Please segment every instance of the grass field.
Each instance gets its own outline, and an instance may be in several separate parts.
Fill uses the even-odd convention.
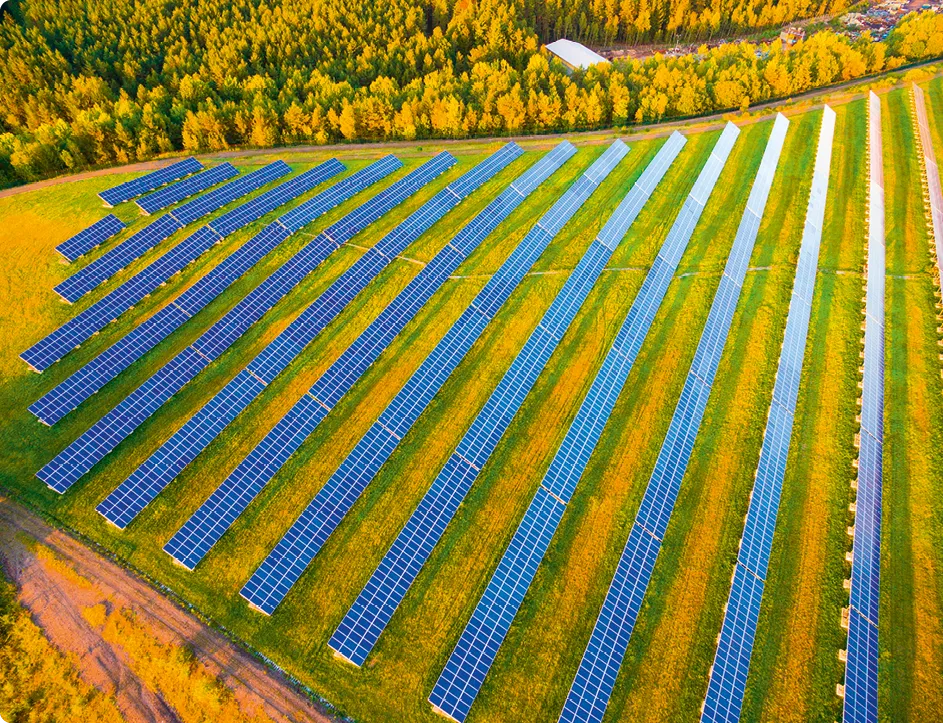
[[[64,496],[56,495],[32,475],[319,232],[438,150],[434,144],[398,150],[407,168],[322,217],[278,248],[205,309],[52,429],[39,424],[25,407],[199,279],[279,212],[230,237],[42,376],[29,372],[16,355],[185,237],[178,233],[71,308],[51,288],[87,260],[65,266],[53,247],[103,214],[95,194],[127,177],[99,177],[0,199],[0,244],[6,262],[0,276],[0,480],[4,492],[79,531],[167,587],[357,720],[440,721],[425,700],[558,447],[718,133],[693,135],[614,255],[505,436],[362,669],[337,661],[326,644],[332,632],[611,212],[664,141],[629,139],[630,153],[544,253],[272,617],[252,612],[238,593],[243,584],[388,403],[538,218],[606,147],[588,143],[470,256],[270,483],[192,573],[174,564],[161,547],[259,440],[464,223],[556,141],[548,138],[524,144],[526,153],[431,229],[396,260],[123,532],[108,525],[93,508],[376,241],[445,185],[501,145],[450,147],[460,163],[338,251]],[[614,692],[606,720],[695,720],[703,701],[769,407],[804,221],[821,113],[794,114],[714,388],[648,594]],[[859,100],[839,107],[820,261],[791,453],[744,709],[744,720],[835,720],[841,716],[841,615],[854,469],[865,227],[865,104]],[[468,720],[556,720],[630,529],[697,345],[772,125],[769,121],[744,126],[583,479]],[[880,710],[886,721],[923,721],[943,708],[943,599],[943,394],[935,292],[908,91],[883,95],[888,250],[886,428]],[[943,79],[926,85],[937,155],[943,163]],[[370,162],[372,151],[354,148],[338,155],[352,172]],[[141,227],[136,208],[125,203],[116,213]],[[301,171],[327,157],[314,152],[292,166]]]

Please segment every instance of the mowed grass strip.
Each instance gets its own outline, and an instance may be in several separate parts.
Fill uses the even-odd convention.
[[[896,90],[885,96],[884,119],[885,146],[884,151],[887,219],[887,282],[884,477],[882,559],[880,704],[883,719],[895,721],[922,721],[936,719],[943,708],[943,692],[939,684],[943,674],[943,532],[943,389],[941,385],[934,272],[929,250],[930,239],[921,184],[922,162],[918,156],[909,90]],[[934,118],[943,106],[943,96],[938,92],[930,97],[929,116]]]
[[[835,685],[844,678],[837,651],[844,646],[845,635],[839,624],[841,611],[848,599],[841,583],[851,570],[844,560],[850,543],[846,533],[855,451],[859,355],[862,348],[862,279],[866,199],[866,107],[862,100],[838,108],[827,202],[808,340],[790,451],[768,575],[741,720],[797,721],[841,719],[841,701],[835,694]]]

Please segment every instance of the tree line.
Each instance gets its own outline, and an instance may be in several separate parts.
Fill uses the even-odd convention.
[[[943,55],[943,17],[930,13],[908,16],[882,44],[821,31],[790,48],[776,41],[768,45],[728,44],[681,57],[619,62],[572,73],[543,49],[536,28],[558,0],[431,0],[430,5],[416,0],[198,0],[24,0],[16,2],[0,23],[0,92],[6,102],[0,117],[0,184],[8,185],[88,166],[131,162],[174,151],[214,151],[233,147],[368,140],[449,138],[573,130],[623,125],[739,108],[899,66],[913,60]],[[594,0],[603,13],[609,0]]]

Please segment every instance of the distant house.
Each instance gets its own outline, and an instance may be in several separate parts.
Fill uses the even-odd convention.
[[[546,45],[546,49],[561,60],[571,69],[586,69],[593,65],[601,63],[608,64],[607,59],[581,44],[567,39],[561,39]]]
[[[792,27],[781,30],[780,39],[785,46],[791,46],[805,38],[805,30],[799,27]]]

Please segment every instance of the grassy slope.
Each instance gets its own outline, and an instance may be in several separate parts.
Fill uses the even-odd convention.
[[[842,674],[837,652],[844,642],[839,624],[840,610],[847,600],[840,584],[846,573],[845,563],[847,511],[852,474],[859,354],[864,225],[860,211],[865,201],[865,107],[862,101],[838,108],[826,212],[804,369],[770,567],[743,710],[743,720],[834,720],[840,717],[840,701],[833,692]]]
[[[887,292],[884,514],[881,617],[883,669],[881,681],[882,717],[886,720],[932,720],[943,707],[943,692],[938,684],[943,674],[943,577],[943,547],[943,461],[940,456],[943,440],[943,407],[933,272],[921,185],[921,165],[916,153],[915,130],[908,116],[911,104],[909,90],[889,93],[884,115],[887,228]],[[928,110],[931,117],[943,104],[937,83]],[[941,149],[938,122],[935,143]]]
[[[598,230],[661,141],[640,142],[535,265],[544,274],[528,276],[271,619],[249,611],[237,592],[263,557],[539,215],[603,149],[587,146],[474,253],[420,313],[192,574],[172,564],[159,548],[273,424],[421,267],[398,259],[123,534],[106,525],[93,507],[337,276],[400,219],[482,156],[460,155],[460,165],[332,256],[237,344],[61,499],[31,476],[40,466],[192,339],[308,240],[291,238],[224,295],[52,430],[39,425],[23,407],[101,351],[249,238],[251,230],[235,235],[41,377],[27,372],[15,355],[74,313],[52,297],[51,287],[67,274],[52,247],[102,214],[94,193],[118,180],[95,179],[0,200],[0,215],[22,234],[0,234],[11,263],[0,297],[16,313],[0,312],[0,405],[4,488],[75,526],[181,594],[359,719],[437,720],[425,699],[564,434],[694,178],[717,136],[694,135],[609,265],[580,314],[362,671],[334,661],[326,641],[386,549]],[[617,687],[610,717],[691,717],[700,705],[759,446],[785,317],[808,184],[818,114],[794,117],[780,172],[751,264],[766,268],[749,273],[731,336],[650,596]],[[742,210],[770,125],[746,128],[678,271],[656,323],[547,557],[472,712],[475,720],[555,719],[571,681],[672,413]],[[858,359],[862,237],[860,165],[863,142],[863,104],[840,109],[830,198],[807,366],[783,504],[770,588],[776,610],[764,610],[747,708],[748,718],[784,718],[798,710],[835,718],[838,630]],[[456,230],[538,155],[529,153],[416,242],[403,256],[427,262]],[[315,233],[387,184],[391,178],[305,229]],[[428,155],[428,149],[401,154],[410,169]],[[352,171],[369,160],[353,151]],[[783,684],[782,669],[798,659]]]

